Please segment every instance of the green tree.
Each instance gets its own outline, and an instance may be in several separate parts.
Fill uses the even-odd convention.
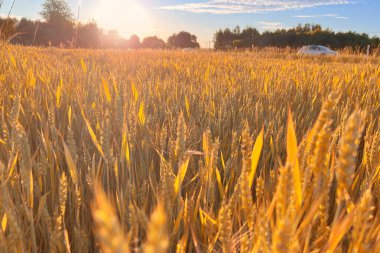
[[[101,30],[98,26],[95,21],[92,21],[86,24],[81,24],[79,25],[77,46],[81,47],[82,48],[99,48],[100,46],[100,42],[102,34]]]
[[[73,21],[73,16],[71,12],[70,8],[66,0],[46,0],[42,6],[41,16],[47,21],[39,28],[39,34],[44,37],[45,45],[60,46],[72,46],[74,42],[75,33],[75,29]]]
[[[198,42],[197,43],[197,38],[196,36],[189,33],[189,32],[182,31],[177,34],[174,34],[168,38],[168,45],[172,47],[179,48],[199,48],[200,46]]]
[[[132,49],[136,49],[140,47],[141,43],[140,44],[140,39],[137,35],[133,34],[135,35],[132,35],[128,41],[128,48]]]
[[[42,6],[42,10],[40,13],[43,18],[48,22],[50,23],[55,22],[59,22],[66,21],[71,22],[73,19],[73,15],[70,8],[68,4],[65,0],[46,0]]]
[[[152,36],[144,38],[141,44],[141,47],[144,48],[157,49],[161,49],[165,48],[166,43],[161,39],[156,36]]]
[[[15,36],[17,32],[18,20],[13,18],[6,18],[4,19],[0,18],[0,40],[2,40],[6,41],[11,39]]]
[[[214,48],[218,50],[227,50],[233,48],[249,48],[253,46],[262,47],[278,47],[283,48],[285,47],[298,48],[302,46],[314,44],[327,46],[333,49],[341,49],[347,47],[357,50],[366,50],[368,44],[375,48],[380,47],[380,38],[376,37],[371,37],[367,34],[361,34],[354,32],[340,32],[336,33],[328,28],[326,29],[318,24],[308,24],[302,25],[300,24],[295,27],[287,29],[278,29],[274,31],[266,31],[260,34],[256,28],[248,27],[242,30],[238,26],[231,31],[230,29],[220,29],[214,33]]]

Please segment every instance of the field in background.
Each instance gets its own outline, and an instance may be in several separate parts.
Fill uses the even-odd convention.
[[[304,57],[272,50],[252,53],[177,52],[64,50],[3,47],[0,53],[0,222],[0,252],[100,252],[184,252],[380,252],[380,132],[378,119],[380,115],[380,59],[345,54],[334,57]]]

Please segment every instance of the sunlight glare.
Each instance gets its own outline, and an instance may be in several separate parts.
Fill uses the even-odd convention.
[[[148,33],[151,29],[151,24],[149,15],[147,11],[135,0],[102,0],[98,6],[95,12],[95,18],[98,23],[102,27],[106,29],[112,29],[116,30],[123,36],[129,36],[132,34],[143,34]]]

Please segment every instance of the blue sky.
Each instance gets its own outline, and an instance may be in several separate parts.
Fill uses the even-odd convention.
[[[213,39],[213,34],[217,29],[227,27],[232,28],[238,25],[243,28],[247,26],[257,27],[261,31],[292,27],[300,23],[318,23],[337,31],[344,31],[353,30],[359,32],[364,32],[374,35],[380,36],[380,0],[374,0],[176,0],[66,0],[76,14],[80,4],[80,20],[84,21],[95,20],[105,29],[116,29],[123,37],[128,37],[132,34],[136,34],[142,37],[150,35],[157,35],[165,40],[170,34],[184,30],[189,31],[197,36],[201,46],[205,47]],[[41,19],[39,13],[44,0],[16,0],[12,15],[18,17],[24,16],[33,19]],[[13,0],[4,0],[0,11],[0,15],[6,15]]]

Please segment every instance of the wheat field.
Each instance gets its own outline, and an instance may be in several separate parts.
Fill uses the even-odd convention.
[[[273,50],[229,53],[205,52],[190,53],[157,51],[103,51],[44,49],[3,46],[0,52],[0,221],[0,252],[243,252],[380,252],[380,62],[378,58],[342,54],[336,57],[300,57],[292,53]]]

